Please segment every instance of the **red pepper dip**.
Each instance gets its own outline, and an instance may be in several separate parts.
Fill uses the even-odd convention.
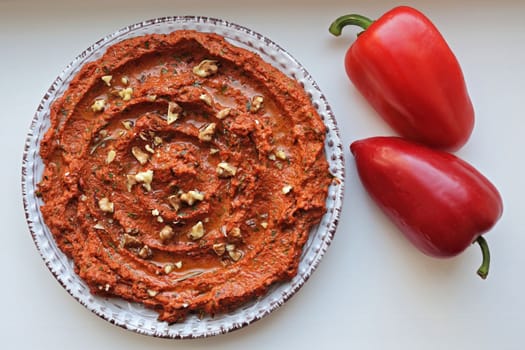
[[[137,302],[158,311],[160,321],[181,322],[189,313],[212,314],[229,311],[266,292],[272,284],[290,279],[296,274],[303,247],[313,226],[318,224],[326,209],[327,190],[331,179],[324,151],[325,126],[301,85],[264,61],[256,54],[232,45],[219,35],[187,31],[179,31],[166,35],[156,34],[129,39],[111,46],[101,58],[82,67],[63,96],[52,105],[51,125],[42,142],[40,153],[46,168],[38,189],[43,200],[42,214],[60,249],[73,260],[76,271],[94,294]]]

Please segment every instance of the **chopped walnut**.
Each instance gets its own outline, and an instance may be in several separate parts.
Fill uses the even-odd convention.
[[[210,76],[214,74],[218,71],[217,61],[213,60],[209,60],[208,59],[201,61],[197,66],[193,67],[193,73],[198,76],[202,78],[204,78]]]
[[[181,201],[179,196],[177,195],[172,195],[168,197],[168,202],[172,208],[176,211],[178,211],[180,208]]]
[[[103,230],[106,228],[99,222],[92,227],[98,230]]]
[[[170,239],[174,236],[174,231],[172,227],[168,225],[167,225],[163,227],[159,233],[159,237],[162,241],[166,241]]]
[[[235,244],[226,244],[225,249],[228,253],[228,254],[233,261],[239,261],[243,254],[242,251],[241,251],[237,249],[236,248]]]
[[[123,89],[118,92],[120,97],[121,97],[123,101],[127,101],[131,100],[133,92],[133,88],[129,87]]]
[[[125,248],[136,248],[142,246],[142,242],[137,238],[131,235],[126,233],[121,236],[120,243],[120,247]]]
[[[139,251],[138,253],[139,257],[144,258],[142,259],[147,259],[152,257],[153,253],[151,249],[148,245],[144,245]]]
[[[286,153],[282,150],[278,150],[275,152],[275,156],[280,159],[283,160],[287,160],[288,158]]]
[[[122,121],[122,124],[126,130],[131,130],[133,125],[133,122],[130,120],[124,120],[126,121]]]
[[[137,235],[139,232],[138,228],[134,227],[136,228],[127,227],[125,230],[125,232],[133,236]]]
[[[202,221],[200,221],[192,227],[191,230],[188,235],[192,240],[197,240],[203,237],[205,233],[204,227]]]
[[[237,168],[233,166],[226,162],[220,162],[215,170],[220,178],[227,178],[235,176],[236,172],[237,172]]]
[[[124,76],[121,78],[121,82],[125,85],[126,85],[130,82],[129,81],[128,77]]]
[[[111,86],[111,84],[112,76],[110,75],[104,75],[106,76],[102,76],[101,79],[107,86]]]
[[[239,227],[237,227],[233,228],[229,233],[229,237],[230,236],[234,238],[239,238],[243,235],[241,235],[241,231]]]
[[[243,255],[242,251],[238,250],[232,250],[234,251],[229,251],[228,253],[231,259],[235,262],[239,261],[242,257]]]
[[[150,297],[156,297],[154,296],[158,295],[159,292],[154,290],[148,289],[147,292]]]
[[[98,203],[99,204],[99,208],[104,212],[113,213],[114,211],[114,205],[112,202],[111,203],[107,197],[103,197],[105,198],[100,199]]]
[[[92,111],[95,112],[100,112],[104,110],[106,106],[106,100],[104,99],[96,99],[92,105],[91,106]]]
[[[198,138],[202,141],[211,141],[214,134],[215,133],[216,125],[215,123],[210,123],[200,128]]]
[[[150,94],[149,95],[148,94],[146,98],[149,102],[153,102],[156,101],[157,97],[158,96],[154,94]]]
[[[131,151],[134,156],[141,165],[143,165],[147,163],[149,159],[149,155],[145,152],[141,150],[138,146],[134,146]]]
[[[291,192],[293,188],[291,185],[285,185],[284,187],[283,185],[282,192],[283,194],[287,194]]]
[[[137,183],[136,178],[135,180],[135,175],[127,175],[126,178],[127,179],[126,183],[127,191],[130,192],[131,192],[132,187]]]
[[[204,194],[198,191],[191,190],[186,193],[182,193],[180,196],[180,200],[191,206],[197,201],[202,201],[204,198]]]
[[[268,226],[268,222],[265,221],[260,223],[261,227],[263,227],[265,230]]]
[[[116,155],[116,151],[114,150],[109,150],[106,159],[106,164],[110,164],[115,159]]]
[[[163,142],[162,138],[158,136],[154,136],[154,137],[153,141],[155,146],[158,146],[162,144]]]
[[[221,120],[225,118],[230,115],[231,111],[231,108],[225,108],[216,113],[216,118]]]
[[[168,106],[167,117],[167,122],[168,124],[172,124],[174,122],[178,119],[179,115],[182,111],[182,108],[175,102],[169,102]]]
[[[167,274],[171,273],[175,268],[174,264],[170,263],[169,263],[164,266],[164,273]]]
[[[145,147],[144,147],[146,151],[152,154],[156,153],[155,152],[155,150],[148,144],[146,144]]]
[[[255,113],[259,111],[263,105],[264,99],[262,96],[258,95],[252,97],[250,105],[250,112]]]
[[[212,247],[215,253],[220,256],[224,254],[226,249],[225,248],[225,244],[223,243],[216,243],[218,244],[213,244],[213,246]]]
[[[182,268],[182,261],[177,261],[174,265],[175,267],[179,269]]]
[[[151,191],[151,185],[153,178],[153,170],[148,170],[144,172],[140,172],[135,175],[135,179],[137,183],[142,183],[143,187],[148,191]]]
[[[144,131],[140,131],[138,135],[140,139],[142,139],[144,141],[148,141],[148,136]]]
[[[211,106],[213,101],[211,96],[207,94],[201,94],[199,97],[199,99],[205,103],[206,105]]]

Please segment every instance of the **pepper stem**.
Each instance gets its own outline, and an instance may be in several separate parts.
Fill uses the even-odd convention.
[[[482,263],[477,272],[477,273],[482,279],[486,279],[489,271],[490,259],[490,254],[488,245],[486,240],[481,236],[480,236],[476,239],[475,243],[476,242],[479,244],[482,251],[483,258]]]
[[[374,21],[362,15],[354,14],[349,14],[341,16],[334,21],[332,23],[329,28],[330,33],[336,36],[340,36],[342,32],[343,27],[350,25],[355,25],[360,27],[365,31]]]

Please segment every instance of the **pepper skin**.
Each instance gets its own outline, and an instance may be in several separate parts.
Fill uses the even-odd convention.
[[[350,147],[354,156],[360,179],[370,196],[411,242],[425,254],[436,257],[452,257],[462,252],[472,243],[476,241],[481,245],[484,261],[477,273],[483,278],[487,276],[490,258],[487,244],[481,235],[491,229],[502,215],[503,206],[501,196],[493,184],[473,167],[459,158],[447,152],[431,149],[422,145],[396,137],[374,137],[353,142]]]
[[[431,21],[420,12],[410,7],[402,6],[391,10],[375,21],[359,15],[350,15],[342,16],[335,20],[330,27],[330,32],[336,36],[340,35],[343,27],[347,25],[358,25],[364,29],[347,51],[345,59],[345,67],[348,76],[358,90],[386,122],[400,135],[411,140],[419,142],[431,147],[451,151],[459,149],[470,137],[474,124],[474,111],[461,68],[455,56],[441,34]]]

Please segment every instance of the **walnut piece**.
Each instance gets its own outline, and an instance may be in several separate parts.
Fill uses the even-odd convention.
[[[169,102],[168,106],[167,117],[167,122],[168,124],[172,124],[174,122],[178,119],[179,115],[182,111],[182,108],[175,102]]]
[[[214,134],[215,133],[216,125],[215,123],[210,123],[200,128],[198,138],[202,141],[211,141]]]
[[[283,194],[287,194],[291,192],[293,188],[291,185],[285,185],[284,187],[283,185],[282,192]]]
[[[232,250],[234,251],[229,251],[228,253],[231,259],[236,262],[240,260],[241,259],[243,255],[242,251],[238,250]]]
[[[114,150],[109,150],[106,159],[106,164],[110,164],[115,159],[116,155],[116,151]]]
[[[288,158],[286,153],[282,150],[278,150],[275,152],[275,156],[280,159],[283,160],[287,160]]]
[[[112,202],[111,203],[107,197],[103,197],[105,198],[101,198],[98,202],[99,207],[103,212],[112,213],[114,212],[114,205]]]
[[[131,151],[134,156],[141,165],[143,165],[147,163],[149,159],[149,154],[141,150],[138,146],[134,146]]]
[[[230,115],[231,111],[231,108],[225,108],[216,113],[216,118],[221,120],[225,118]]]
[[[205,78],[217,73],[218,69],[217,61],[215,60],[211,60],[207,59],[202,61],[197,65],[198,66],[193,67],[193,73],[198,76],[202,78]]]
[[[205,233],[204,227],[202,221],[200,221],[192,227],[191,230],[188,235],[192,240],[197,240],[203,237]]]
[[[133,125],[133,122],[130,120],[124,120],[126,121],[122,121],[122,123],[123,127],[127,130],[131,130]]]
[[[129,173],[126,177],[126,183],[127,191],[130,192],[131,192],[132,187],[137,183],[136,178],[135,180],[135,175],[130,175]]]
[[[159,237],[162,241],[166,241],[170,239],[174,236],[174,232],[172,227],[168,225],[167,225],[163,227],[159,233]]]
[[[140,172],[135,175],[135,181],[138,183],[142,183],[143,186],[148,192],[152,190],[151,185],[153,178],[153,170],[148,170],[144,172]]]
[[[133,92],[133,88],[129,87],[123,89],[118,92],[119,96],[121,97],[123,101],[127,101],[131,100]]]
[[[226,250],[225,248],[225,244],[223,243],[216,243],[215,245],[214,243],[212,247],[215,253],[220,256],[224,254]]]
[[[197,201],[202,201],[204,198],[204,194],[198,191],[194,190],[191,190],[186,193],[182,193],[180,196],[180,200],[191,206]]]
[[[139,251],[138,253],[139,257],[144,258],[142,259],[147,259],[152,257],[153,253],[151,249],[148,245],[144,245]]]
[[[168,202],[172,208],[176,211],[178,211],[180,208],[181,201],[179,196],[177,195],[172,195],[168,197]]]
[[[201,94],[199,97],[199,99],[205,103],[206,105],[211,106],[213,101],[211,96],[207,94]]]
[[[228,235],[231,237],[236,238],[240,238],[242,236],[241,231],[239,227],[235,227],[230,231]]]
[[[112,76],[110,75],[104,75],[106,76],[102,76],[101,79],[107,86],[111,86],[111,84]]]
[[[236,261],[240,260],[240,259],[243,255],[242,251],[241,251],[237,249],[236,248],[235,244],[226,244],[225,249],[232,260],[236,262]]]
[[[257,95],[252,97],[250,107],[250,112],[255,113],[259,111],[262,107],[264,100],[263,96]]]
[[[226,162],[220,162],[215,170],[220,178],[227,178],[235,176],[237,171],[237,168],[233,166]]]
[[[171,273],[175,268],[174,264],[170,263],[169,263],[164,266],[164,273],[167,274]]]
[[[92,111],[95,112],[103,112],[106,106],[106,100],[104,99],[96,99],[92,105],[91,106]]]
[[[123,248],[129,248],[138,247],[142,246],[142,242],[137,238],[131,235],[126,233],[121,236],[120,243],[120,247]]]

